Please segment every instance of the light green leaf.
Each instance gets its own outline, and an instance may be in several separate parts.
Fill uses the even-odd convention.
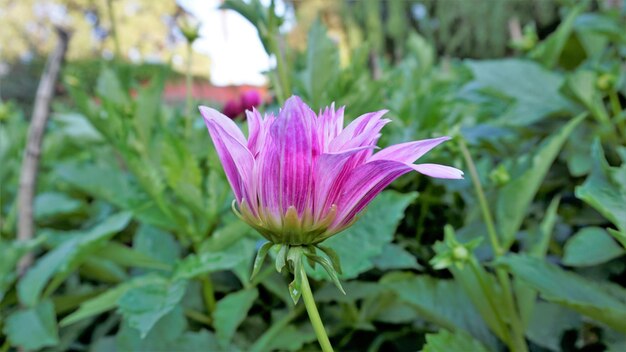
[[[397,295],[399,301],[410,304],[423,318],[444,328],[453,331],[466,331],[489,347],[495,347],[498,343],[460,284],[451,280],[440,280],[423,275],[419,276],[409,274],[393,273],[387,275],[380,280],[382,284]]]
[[[81,201],[71,198],[66,193],[50,192],[46,192],[38,195],[35,199],[34,205],[35,217],[37,220],[76,213],[84,205]]]
[[[59,325],[63,327],[74,323],[86,318],[108,311],[117,307],[117,302],[130,288],[140,287],[145,285],[158,284],[164,280],[160,277],[151,275],[144,275],[133,280],[116,286],[93,298],[82,303],[79,309],[64,318]]]
[[[3,331],[7,336],[12,345],[21,347],[26,350],[37,350],[41,348],[56,345],[59,341],[54,306],[51,301],[45,300],[32,307],[18,310],[7,317],[5,326]]]
[[[181,249],[179,244],[171,234],[150,225],[142,224],[137,231],[133,239],[133,247],[136,251],[140,252],[161,262],[172,265],[180,258]]]
[[[447,330],[441,330],[435,334],[426,334],[426,344],[422,350],[422,352],[450,352],[454,351],[481,352],[486,352],[490,351],[470,335],[461,331],[451,332]]]
[[[83,261],[100,248],[106,240],[112,237],[127,226],[130,219],[130,213],[119,213],[110,217],[98,225],[87,231],[75,231],[70,234],[71,238],[39,259],[31,269],[27,271],[23,278],[20,280],[17,286],[18,297],[22,303],[28,306],[35,306],[43,289],[53,275],[58,274],[69,273]]]
[[[604,229],[597,227],[588,227],[582,229],[568,240],[564,248],[563,264],[570,266],[575,266],[580,267],[598,265],[626,254],[626,251],[616,243]]]
[[[330,100],[327,92],[338,75],[339,67],[339,58],[337,46],[327,36],[325,27],[317,20],[311,27],[308,34],[307,57],[307,63],[305,72],[303,74],[303,82],[307,96],[309,105],[315,110],[321,108]]]
[[[531,61],[519,59],[502,59],[498,60],[465,61],[471,70],[477,83],[499,94],[503,94],[516,100],[499,120],[502,124],[521,125],[529,125],[557,112],[568,111],[572,110],[572,104],[561,95],[559,90],[563,83],[563,77],[556,72],[552,72]]]
[[[182,280],[173,282],[164,282],[145,285],[130,288],[118,301],[119,311],[123,315],[129,326],[138,330],[142,339],[146,336],[157,322],[174,308],[181,300],[186,290],[187,282]]]
[[[524,171],[517,175],[499,191],[496,207],[496,218],[500,236],[502,236],[504,246],[508,249],[515,239],[515,235],[520,228],[527,213],[530,205],[558,154],[570,134],[585,117],[581,115],[569,122],[556,133],[544,141],[534,153],[523,158],[518,166]]]
[[[378,196],[367,208],[354,225],[343,232],[323,242],[323,245],[332,248],[337,254],[341,261],[342,271],[340,278],[346,279],[355,278],[360,274],[373,268],[375,258],[381,255],[386,244],[392,242],[396,228],[403,217],[406,207],[416,199],[418,193],[400,193],[392,191],[385,191]],[[318,267],[314,270],[310,271],[311,277],[318,279],[327,278],[322,267]]]
[[[215,326],[216,330],[216,336],[220,346],[225,347],[230,343],[238,327],[244,320],[258,295],[257,289],[248,289],[229,294],[217,302],[216,309],[214,313]]]
[[[592,281],[536,258],[520,255],[510,255],[499,260],[500,264],[505,266],[514,276],[539,292],[543,299],[562,305],[605,324],[622,333],[626,333],[626,303],[604,289]],[[622,298],[626,297],[626,293],[623,289],[619,292]],[[616,286],[613,290],[619,290]]]
[[[129,102],[126,93],[127,90],[123,88],[121,83],[118,78],[115,71],[107,68],[102,70],[98,79],[96,87],[96,91],[100,97],[105,98],[110,101],[116,105],[121,106],[127,105]]]
[[[615,225],[622,233],[626,233],[626,177],[620,177],[619,168],[609,166],[604,156],[600,142],[597,139],[592,146],[592,154],[594,162],[590,176],[585,180],[584,184],[576,188],[576,196],[590,205]]]
[[[397,244],[389,243],[383,247],[383,252],[378,256],[372,259],[375,267],[381,270],[404,269],[422,269],[422,266],[418,264],[416,257]]]
[[[220,252],[216,253],[212,252],[208,252],[197,255],[193,254],[188,256],[177,264],[174,271],[174,279],[189,279],[212,272],[231,269],[239,263],[242,258],[233,255],[229,253]]]

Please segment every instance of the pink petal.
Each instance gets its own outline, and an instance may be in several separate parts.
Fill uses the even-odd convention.
[[[294,206],[301,216],[306,206],[311,202],[312,176],[312,166],[314,155],[320,151],[314,148],[317,142],[313,143],[313,137],[315,133],[314,126],[316,116],[312,110],[297,97],[293,96],[287,100],[279,115],[270,128],[270,133],[279,153],[280,163],[279,179],[281,183],[280,195],[282,199],[282,212],[286,212],[290,206]]]
[[[399,177],[412,170],[410,166],[403,163],[389,160],[376,160],[359,166],[352,170],[347,180],[343,185],[342,189],[342,193],[337,204],[339,212],[333,225],[339,227],[348,223],[387,186]]]
[[[464,172],[452,167],[436,164],[418,164],[416,165],[411,165],[414,170],[423,174],[429,176],[437,178],[450,179],[463,179]]]
[[[329,143],[329,151],[336,152],[345,149],[349,149],[367,145],[375,144],[380,135],[380,130],[391,120],[381,118],[388,110],[381,110],[381,111],[364,114],[356,119],[351,123],[333,140]]]
[[[406,163],[413,163],[429,151],[441,143],[450,139],[451,138],[446,136],[437,138],[423,140],[393,145],[381,150],[372,156],[368,161],[381,160],[393,160]]]
[[[255,184],[252,179],[252,174],[254,167],[254,158],[245,145],[240,142],[237,138],[233,137],[230,133],[214,120],[210,120],[204,119],[227,177],[238,202],[242,201],[244,197],[247,198],[248,203],[252,203],[255,210],[256,198],[256,193]]]
[[[200,106],[199,109],[205,121],[205,123],[209,121],[215,121],[219,125],[230,135],[242,144],[246,145],[246,140],[242,132],[239,128],[236,123],[226,116],[222,114],[218,111],[214,109],[204,106]]]
[[[314,214],[316,219],[323,218],[332,205],[336,203],[342,189],[343,182],[350,173],[353,167],[350,162],[350,158],[359,152],[372,147],[366,146],[343,151],[339,153],[326,153],[322,154],[315,164],[314,177],[315,181],[314,198]]]
[[[321,144],[323,147],[323,151],[327,151],[329,143],[340,134],[343,128],[344,115],[344,111],[345,107],[342,107],[335,111],[333,102],[330,107],[326,107],[324,111],[319,115],[318,120],[318,124],[320,132]]]
[[[248,148],[255,157],[260,151],[260,147],[264,144],[266,135],[267,133],[267,129],[262,118],[260,114],[254,107],[252,111],[246,111],[246,119],[248,123],[249,135],[247,144]]]

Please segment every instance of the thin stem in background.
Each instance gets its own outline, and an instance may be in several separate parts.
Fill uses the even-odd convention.
[[[502,288],[506,307],[510,318],[511,338],[508,342],[510,348],[515,352],[526,352],[528,349],[524,336],[524,331],[519,312],[516,306],[514,296],[510,279],[507,272],[500,268],[495,268],[496,276]],[[478,173],[470,153],[462,136],[461,136],[458,143],[470,173],[473,185],[475,189],[486,226],[490,242],[496,259],[504,254],[504,250],[500,244],[498,235],[495,226],[479,177]]]
[[[192,112],[192,105],[193,101],[192,92],[192,71],[191,73],[192,66],[193,50],[192,46],[192,42],[187,42],[187,56],[186,79],[186,116],[185,133],[185,137],[190,137],[193,124]]]
[[[110,23],[111,21],[111,33],[114,43],[114,51],[116,59],[121,59],[121,52],[119,40],[116,23],[113,2],[113,0],[107,0],[107,7]]]
[[[623,110],[619,100],[618,93],[613,89],[609,94],[609,98],[614,117],[613,119],[617,129],[621,132],[623,138],[626,140],[626,116],[622,116],[622,112]]]
[[[302,297],[312,325],[316,334],[318,340],[323,352],[333,352],[333,349],[326,332],[318,312],[308,280],[304,265],[301,265],[301,274],[302,280],[301,285],[302,293]]]

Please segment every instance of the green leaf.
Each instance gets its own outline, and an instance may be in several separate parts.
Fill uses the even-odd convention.
[[[339,58],[337,46],[327,36],[325,27],[319,21],[315,21],[311,27],[308,34],[307,50],[306,61],[307,59],[306,69],[303,75],[303,82],[307,96],[309,105],[315,110],[321,108],[330,100],[328,93],[329,89],[334,85],[332,83],[338,75],[339,67]]]
[[[417,276],[411,274],[393,273],[385,275],[380,281],[384,286],[397,295],[399,301],[410,304],[423,318],[444,328],[453,331],[466,331],[489,347],[495,347],[498,343],[460,284],[451,280],[440,280],[423,275]]]
[[[72,214],[80,210],[84,203],[70,197],[66,193],[51,192],[46,192],[38,195],[35,199],[34,206],[35,214],[35,218],[39,220]]]
[[[530,341],[542,347],[555,351],[561,351],[561,342],[562,336],[566,331],[571,329],[578,330],[582,324],[581,316],[569,309],[559,305],[542,301],[538,301],[531,317],[526,331],[526,335]]]
[[[259,249],[254,261],[252,274],[251,275],[251,279],[252,279],[257,275],[261,268],[265,259],[270,248],[274,246],[274,244],[270,242],[266,242]]]
[[[442,330],[435,334],[426,334],[426,344],[422,350],[422,352],[447,352],[456,351],[486,352],[490,351],[470,335],[461,331],[453,332],[446,330]]]
[[[174,271],[173,279],[189,279],[212,272],[231,269],[239,263],[242,258],[228,253],[220,252],[216,253],[208,252],[197,255],[193,254],[188,256],[177,264]]]
[[[16,266],[21,257],[44,242],[45,238],[43,235],[37,238],[29,241],[23,241],[17,240],[11,241],[7,241],[0,238],[0,302],[3,300],[4,296],[16,279]]]
[[[405,269],[422,269],[422,266],[418,264],[416,257],[397,244],[390,243],[383,246],[383,252],[377,257],[373,258],[373,262],[376,268],[382,270]]]
[[[572,110],[572,104],[558,92],[564,81],[562,76],[555,72],[550,71],[531,61],[518,59],[501,59],[499,60],[483,60],[479,61],[467,60],[466,63],[471,70],[477,83],[499,94],[503,94],[516,100],[499,120],[502,124],[520,125],[529,125],[557,112],[568,111]]]
[[[22,304],[29,306],[34,306],[38,301],[41,293],[43,289],[52,276],[56,274],[67,274],[77,267],[80,263],[101,247],[105,241],[112,237],[127,226],[130,220],[130,213],[119,213],[110,217],[103,222],[88,231],[76,231],[71,233],[71,238],[39,259],[31,269],[27,271],[23,278],[19,281],[17,288],[18,296]]]
[[[150,225],[142,224],[137,231],[133,239],[133,247],[135,250],[163,263],[173,265],[180,257],[181,250],[180,245],[173,236],[169,233]]]
[[[129,326],[138,330],[142,338],[145,338],[152,328],[161,318],[174,309],[178,304],[184,295],[187,285],[186,281],[181,280],[173,282],[163,282],[135,287],[130,288],[118,301],[119,311],[123,315]]]
[[[82,303],[79,309],[64,318],[59,325],[63,327],[74,323],[89,317],[100,314],[115,308],[119,299],[130,289],[146,285],[157,284],[163,281],[161,277],[150,275],[144,275],[110,289],[99,295]]]
[[[258,291],[255,289],[248,289],[229,294],[217,302],[214,316],[216,332],[216,336],[220,346],[225,347],[230,343],[238,327],[246,317],[255,300],[258,296]]]
[[[599,140],[596,140],[592,147],[593,165],[591,174],[585,181],[583,185],[577,187],[575,192],[577,197],[590,205],[615,225],[622,233],[626,233],[626,177],[620,177],[620,168],[609,166],[606,160]]]
[[[523,158],[520,167],[524,171],[517,175],[499,191],[496,207],[496,218],[500,236],[502,236],[504,248],[509,248],[514,241],[516,233],[520,228],[527,213],[530,205],[558,154],[570,134],[586,116],[581,115],[569,122],[556,133],[544,141],[535,152]]]
[[[116,242],[112,242],[107,244],[95,254],[98,258],[105,259],[122,266],[140,268],[159,269],[166,270],[170,268],[169,265],[154,259],[151,257],[127,246]]]
[[[140,90],[137,98],[134,117],[135,129],[138,133],[139,137],[144,145],[149,145],[150,139],[154,128],[157,124],[159,120],[159,114],[161,106],[161,94],[163,90],[165,79],[165,75],[163,70],[159,70],[156,74],[151,77],[151,81],[149,86]]]
[[[123,106],[128,105],[129,101],[127,96],[126,91],[119,80],[115,72],[111,69],[106,68],[102,70],[98,79],[96,87],[96,91],[99,96],[106,99],[119,106]]]
[[[176,229],[172,220],[161,212],[155,204],[150,200],[148,195],[142,190],[124,173],[117,168],[110,164],[88,164],[64,163],[56,166],[54,170],[55,175],[59,178],[84,192],[97,198],[108,202],[122,209],[132,211],[134,216],[140,220],[163,229]]]
[[[581,267],[598,265],[619,257],[626,254],[626,251],[616,243],[604,229],[597,227],[588,227],[580,230],[568,240],[564,248],[563,264],[570,266]]]
[[[3,331],[7,336],[12,345],[21,347],[26,350],[37,350],[41,348],[56,345],[59,341],[54,306],[51,301],[45,300],[32,307],[18,310],[7,317],[5,326]]]
[[[178,352],[217,351],[229,351],[234,350],[231,348],[222,350],[218,345],[215,336],[210,332],[203,329],[196,332],[187,331],[187,323],[183,311],[180,307],[176,307],[157,322],[147,336],[142,338],[139,331],[129,326],[127,322],[122,322],[120,329],[116,337],[116,343],[117,351],[133,351],[168,352],[174,351]]]
[[[374,268],[374,260],[383,253],[385,245],[392,242],[395,230],[403,217],[406,207],[416,199],[418,193],[400,193],[392,191],[385,191],[380,194],[367,208],[354,225],[341,233],[326,240],[323,244],[333,249],[340,258],[343,272],[339,278],[348,279],[355,278],[360,274]],[[310,276],[318,280],[327,277],[322,267],[310,271]]]
[[[626,333],[626,303],[602,288],[598,284],[573,273],[565,271],[556,266],[536,258],[520,255],[512,255],[499,259],[499,264],[504,265],[514,276],[539,292],[543,299],[562,305],[605,324],[622,333]],[[626,291],[614,287],[615,292],[620,293],[622,300],[626,295]]]

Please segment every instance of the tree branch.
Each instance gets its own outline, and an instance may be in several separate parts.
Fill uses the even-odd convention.
[[[36,94],[34,108],[30,123],[27,142],[24,154],[19,184],[18,197],[18,240],[25,241],[32,239],[34,234],[34,225],[33,206],[42,142],[56,83],[67,51],[69,39],[69,33],[61,28],[56,28],[58,43],[54,51],[48,58]],[[32,263],[34,258],[32,253],[28,253],[20,260],[17,271],[21,276]]]

